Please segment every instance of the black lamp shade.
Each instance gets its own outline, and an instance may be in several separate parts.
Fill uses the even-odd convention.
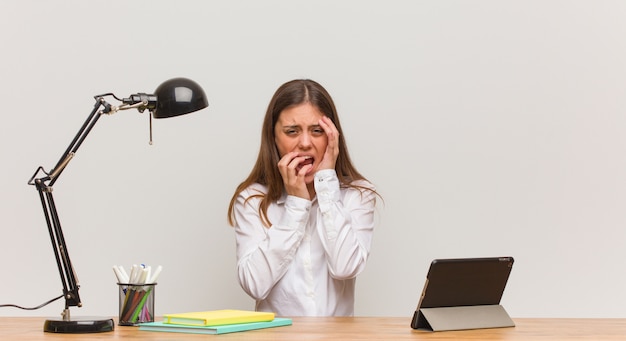
[[[154,92],[157,97],[157,106],[153,113],[153,118],[164,118],[177,116],[193,112],[204,108],[208,106],[208,101],[204,90],[195,82],[186,78],[174,78],[161,83]]]

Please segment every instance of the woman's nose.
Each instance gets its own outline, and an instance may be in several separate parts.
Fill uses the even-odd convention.
[[[298,144],[300,148],[306,148],[310,147],[311,143],[311,138],[310,134],[306,133],[304,133],[300,135],[299,142]]]

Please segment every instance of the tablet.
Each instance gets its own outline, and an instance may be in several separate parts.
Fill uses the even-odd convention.
[[[435,259],[431,263],[420,299],[411,324],[414,329],[419,328],[420,310],[426,308],[458,307],[473,306],[490,306],[499,305],[511,271],[514,261],[513,257],[494,257],[488,258]]]

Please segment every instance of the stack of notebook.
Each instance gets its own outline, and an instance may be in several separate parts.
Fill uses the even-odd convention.
[[[293,320],[286,318],[276,318],[274,313],[239,310],[214,310],[210,311],[192,312],[176,314],[165,314],[163,321],[158,321],[139,324],[139,330],[150,331],[187,333],[206,334],[221,334],[251,330],[291,325]]]

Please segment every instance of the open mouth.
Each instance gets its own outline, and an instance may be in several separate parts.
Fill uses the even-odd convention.
[[[301,162],[299,163],[297,167],[297,171],[300,171],[304,166],[308,165],[312,165],[314,162],[314,158],[311,156],[303,156],[306,158]]]

